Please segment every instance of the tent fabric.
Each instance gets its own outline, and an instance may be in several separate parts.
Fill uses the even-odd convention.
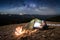
[[[42,22],[42,20],[36,18],[32,20],[28,23],[27,28],[28,29],[33,29],[34,27],[35,22],[43,23]]]
[[[34,25],[34,27],[40,27],[41,23],[37,22],[35,22]]]

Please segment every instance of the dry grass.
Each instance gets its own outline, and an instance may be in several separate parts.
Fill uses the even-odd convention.
[[[22,35],[17,37],[14,33],[15,31],[15,29],[16,27],[21,25],[24,26],[27,24],[25,23],[21,24],[13,24],[15,25],[11,24],[13,25],[0,26],[0,40],[60,40],[60,27],[55,27],[49,26],[49,29],[47,30],[39,30],[39,28],[36,32],[32,33],[29,35],[29,33],[25,34]],[[32,30],[29,30],[30,33]]]

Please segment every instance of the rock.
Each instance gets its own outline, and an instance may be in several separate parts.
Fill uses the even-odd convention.
[[[52,32],[51,37],[54,36],[54,32],[53,34]]]
[[[1,35],[0,37],[1,39]]]
[[[42,37],[46,38],[45,34],[44,36],[43,34]]]

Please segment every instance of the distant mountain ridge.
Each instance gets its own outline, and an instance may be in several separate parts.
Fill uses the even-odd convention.
[[[1,15],[0,13],[0,25],[5,25],[18,23],[23,23],[28,22],[33,19],[33,17],[43,20],[48,20],[46,19],[56,16],[54,15],[27,15],[29,14],[22,15],[18,15],[8,14],[4,15],[6,14]]]
[[[45,20],[52,21],[60,22],[60,14],[59,16],[51,17],[52,18],[48,18]]]

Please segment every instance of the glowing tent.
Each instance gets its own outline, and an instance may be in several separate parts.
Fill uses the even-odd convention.
[[[45,24],[42,20],[36,18],[32,20],[28,23],[27,28],[28,29],[40,28],[42,29]]]

